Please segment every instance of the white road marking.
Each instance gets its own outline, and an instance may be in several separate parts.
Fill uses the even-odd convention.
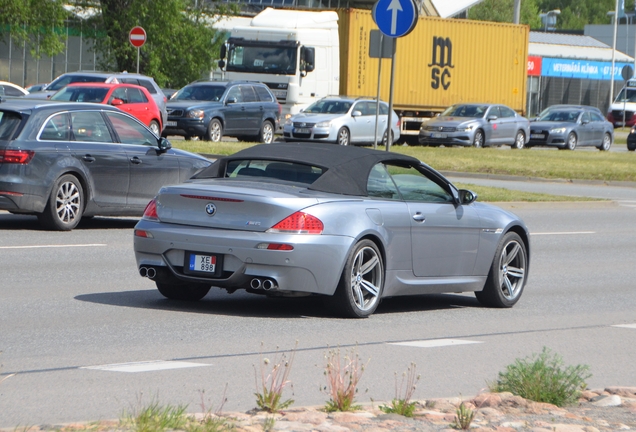
[[[454,339],[439,339],[435,340],[431,340],[413,341],[407,342],[389,343],[392,345],[410,346],[414,347],[427,348],[459,345],[484,343],[479,341],[460,340]]]
[[[636,329],[636,324],[623,324],[621,325],[612,325],[612,327],[628,328],[632,329]]]
[[[18,246],[0,246],[0,249],[25,249],[46,248],[60,248],[83,247],[103,247],[108,245],[106,244],[68,244],[64,245],[40,245]]]
[[[106,371],[127,372],[131,373],[164,370],[185,368],[207,366],[212,366],[209,364],[196,363],[179,361],[166,361],[159,360],[153,361],[136,362],[115,364],[81,367],[80,369],[102,370]]]
[[[573,235],[590,234],[594,234],[597,232],[591,231],[582,231],[578,232],[546,232],[534,233],[530,233],[530,235]]]

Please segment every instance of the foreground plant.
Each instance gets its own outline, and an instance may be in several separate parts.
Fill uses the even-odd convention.
[[[256,384],[257,391],[255,395],[257,399],[256,403],[259,409],[272,413],[276,413],[290,406],[295,401],[292,399],[282,401],[282,393],[286,386],[290,384],[289,375],[293,362],[296,349],[298,342],[289,355],[276,352],[274,358],[273,362],[261,355],[260,368],[260,374],[261,382]],[[255,369],[255,377],[258,375]]]
[[[360,409],[360,406],[354,404],[356,394],[358,390],[357,386],[363,374],[365,366],[360,360],[360,358],[355,349],[352,349],[341,358],[340,349],[327,351],[326,360],[326,365],[324,374],[327,378],[327,386],[323,388],[330,396],[330,400],[326,402],[325,409],[327,412],[340,411],[351,411]]]
[[[468,430],[474,418],[475,414],[473,410],[469,408],[462,402],[456,410],[456,414],[454,423],[450,426],[462,430]]]
[[[381,405],[379,408],[386,413],[395,413],[407,417],[412,417],[416,406],[416,402],[411,401],[416,388],[417,382],[419,382],[420,376],[416,374],[416,363],[412,363],[402,375],[402,379],[398,390],[398,384],[397,373],[395,373],[395,397],[391,402],[391,406]]]
[[[581,392],[586,386],[585,380],[591,377],[588,365],[578,365],[565,367],[561,358],[544,347],[541,354],[517,360],[504,371],[499,373],[499,378],[495,383],[489,384],[490,390],[494,392],[510,392],[514,394],[533,401],[549,403],[559,406],[563,406],[574,403],[578,400]]]
[[[160,406],[158,402],[154,401],[148,406],[133,413],[124,413],[123,417],[120,421],[121,426],[136,432],[160,432],[168,430],[184,430],[188,424],[190,420],[186,413],[187,406],[180,405],[175,407],[170,405],[164,406]]]

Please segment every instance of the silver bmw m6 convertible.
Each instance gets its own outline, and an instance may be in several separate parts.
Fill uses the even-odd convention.
[[[162,296],[177,300],[201,300],[213,286],[232,292],[238,289],[270,296],[320,295],[337,314],[348,317],[368,317],[385,297],[451,292],[474,292],[479,302],[488,307],[512,307],[520,298],[528,277],[530,254],[528,229],[517,216],[494,206],[476,202],[476,195],[468,190],[459,190],[434,169],[410,156],[364,148],[310,144],[281,143],[255,146],[217,160],[186,183],[163,187],[149,204],[134,231],[134,248],[140,275],[153,280]]]

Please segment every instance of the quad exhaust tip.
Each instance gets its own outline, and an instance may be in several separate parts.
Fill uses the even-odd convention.
[[[150,279],[154,279],[156,275],[156,269],[152,267],[143,267],[143,266],[139,268],[139,273],[142,277],[146,277]]]

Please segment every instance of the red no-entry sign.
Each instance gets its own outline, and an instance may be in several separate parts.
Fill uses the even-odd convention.
[[[132,45],[137,48],[143,46],[146,40],[146,32],[141,26],[137,26],[132,28],[129,34],[129,40]]]

